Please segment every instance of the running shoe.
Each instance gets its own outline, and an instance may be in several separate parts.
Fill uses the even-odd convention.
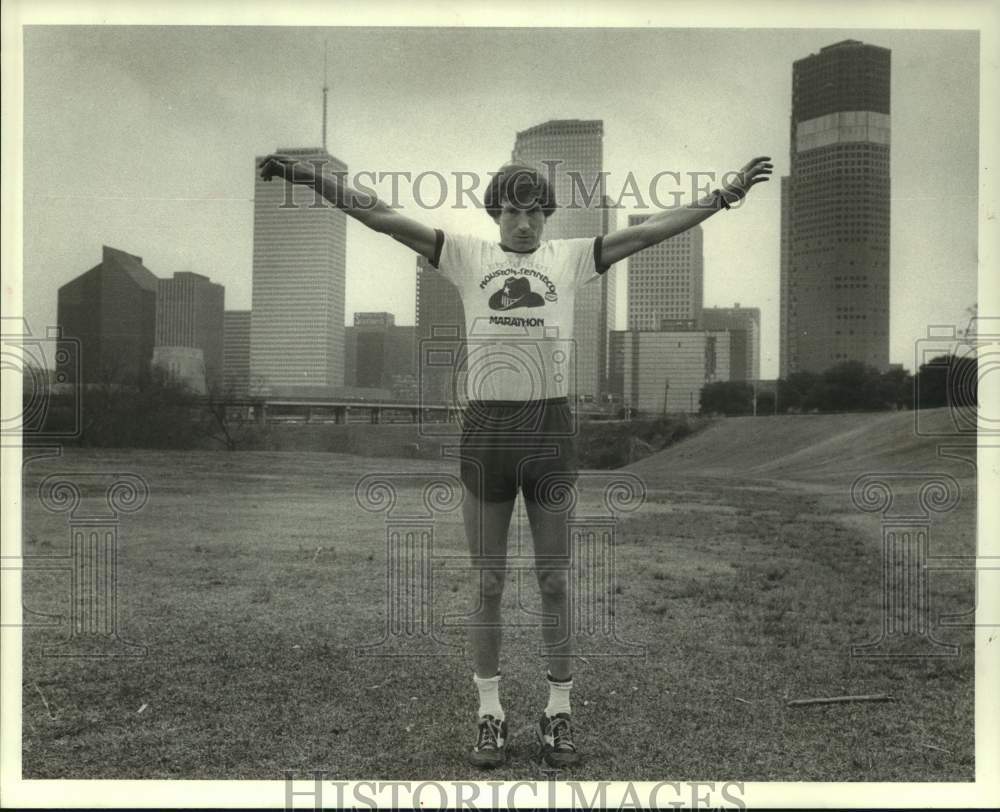
[[[468,761],[475,766],[485,768],[500,766],[505,762],[508,739],[508,727],[506,721],[496,720],[491,714],[479,718],[477,739],[476,743],[467,755]]]
[[[571,766],[577,763],[579,756],[572,739],[572,732],[569,715],[565,713],[558,713],[554,717],[550,717],[543,713],[541,717],[537,731],[541,752],[541,758],[552,767],[557,768]]]

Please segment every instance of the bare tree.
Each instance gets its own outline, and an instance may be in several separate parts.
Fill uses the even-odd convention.
[[[234,451],[244,444],[253,431],[257,416],[251,413],[251,407],[245,401],[263,397],[266,387],[263,377],[255,376],[249,382],[244,390],[233,382],[226,384],[218,382],[209,385],[205,403],[207,418],[205,426],[205,435],[230,451]]]

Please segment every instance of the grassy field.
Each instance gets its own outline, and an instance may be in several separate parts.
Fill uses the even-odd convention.
[[[53,557],[68,551],[67,518],[44,511],[35,495],[38,482],[49,473],[135,472],[150,482],[150,500],[141,512],[120,521],[119,606],[121,635],[149,647],[146,658],[105,661],[43,657],[42,648],[67,636],[66,628],[29,627],[24,634],[23,769],[25,778],[280,778],[284,769],[326,769],[332,779],[482,778],[462,760],[471,739],[476,698],[467,657],[359,658],[354,648],[379,639],[385,622],[385,519],[356,506],[353,486],[364,472],[454,472],[450,461],[381,459],[331,453],[76,451],[25,468],[24,555]],[[647,657],[589,657],[576,663],[573,713],[585,761],[568,776],[577,779],[800,781],[973,781],[974,668],[971,631],[938,628],[937,638],[961,646],[957,658],[880,660],[850,658],[849,646],[875,639],[880,627],[880,519],[852,508],[844,460],[825,470],[815,459],[783,479],[780,465],[759,476],[719,463],[706,475],[681,457],[697,442],[722,454],[737,421],[727,421],[633,466],[649,488],[646,507],[620,520],[614,555],[618,575],[613,607],[619,635],[647,647]],[[547,698],[538,630],[528,612],[538,609],[537,592],[529,580],[519,609],[513,587],[505,597],[510,617],[523,624],[505,631],[502,695],[513,732],[510,764],[489,777],[500,779],[538,778],[531,727]],[[975,481],[959,464],[943,464],[927,444],[925,471],[950,470],[963,484],[962,504],[933,525],[933,555],[973,554],[975,539]],[[68,574],[25,571],[25,607],[37,613],[68,613]],[[967,611],[974,605],[972,576],[938,573],[931,578],[932,614]],[[468,575],[459,567],[435,568],[434,618],[466,610]],[[437,520],[434,551],[460,556],[465,548],[458,512]],[[888,703],[787,707],[788,698],[891,693]],[[463,630],[451,625],[438,630],[444,639],[461,647]],[[753,440],[775,459],[782,456],[771,435]],[[83,507],[96,507],[102,495],[89,491]],[[777,436],[795,434],[772,423]]]

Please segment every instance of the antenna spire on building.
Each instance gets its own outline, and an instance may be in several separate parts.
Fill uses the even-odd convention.
[[[321,145],[323,150],[327,150],[327,116],[328,92],[327,73],[328,41],[324,41],[324,82],[322,90],[323,94],[322,119],[322,136]]]

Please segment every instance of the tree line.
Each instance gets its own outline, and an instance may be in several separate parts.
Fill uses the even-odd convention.
[[[859,361],[844,361],[821,373],[797,372],[777,381],[774,387],[756,393],[756,415],[798,413],[901,410],[902,409],[976,406],[978,397],[978,366],[975,356],[942,355],[920,366],[916,376],[901,367],[882,372]],[[707,384],[701,391],[700,408],[701,414],[718,414],[730,416],[754,414],[754,386],[751,382],[731,381]]]
[[[235,451],[254,433],[255,426],[245,411],[228,407],[236,394],[231,388],[211,387],[206,395],[197,394],[161,367],[152,367],[142,376],[126,376],[113,369],[102,370],[99,380],[83,385],[52,387],[47,370],[24,369],[22,392],[22,430],[25,443],[47,442],[46,438],[56,436],[61,443],[92,447],[128,447],[174,449],[217,447]]]

